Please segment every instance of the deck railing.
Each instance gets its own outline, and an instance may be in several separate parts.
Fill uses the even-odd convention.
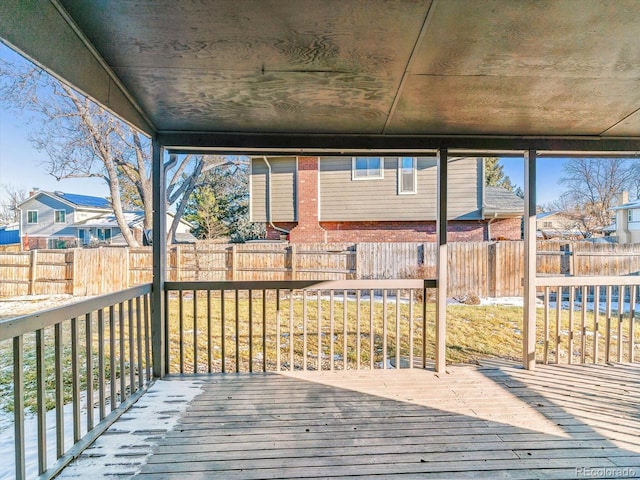
[[[165,282],[165,369],[167,373],[192,373],[403,368],[426,367],[429,359],[434,358],[436,317],[434,301],[437,280],[345,280],[341,281]],[[38,475],[50,479],[83,450],[144,393],[151,379],[150,284],[62,307],[0,322],[0,348],[11,351],[15,442],[15,470],[17,479]],[[638,357],[639,335],[635,322],[640,277],[537,277],[537,286],[543,289],[544,308],[538,314],[542,321],[538,356],[544,363],[633,362]],[[25,409],[34,408],[37,431],[32,438],[25,438]],[[25,445],[37,444],[38,458],[31,466],[25,459]],[[55,415],[53,434],[47,434],[47,411],[51,406]]]
[[[638,355],[637,351],[640,346],[640,330],[636,324],[638,320],[636,316],[638,297],[640,293],[640,276],[597,277],[537,277],[536,285],[543,288],[543,302],[544,310],[542,323],[543,327],[538,345],[539,353],[543,363],[589,363],[634,362]]]
[[[427,310],[427,297],[434,296],[436,280],[345,280],[337,281],[205,282],[165,282],[166,345],[168,373],[228,372],[257,371],[412,368],[415,364],[425,366],[428,358],[433,358],[435,315]]]
[[[114,422],[145,390],[151,379],[150,324],[150,285],[144,285],[119,292],[0,322],[0,347],[6,354],[10,349],[13,360],[13,396],[15,477],[19,479],[41,475],[41,479],[53,477]],[[37,424],[35,439],[25,435],[25,411],[34,410]],[[36,444],[38,453],[37,464],[24,456],[27,446]],[[47,411],[55,407],[55,429],[47,428]],[[4,467],[11,460],[3,458]]]

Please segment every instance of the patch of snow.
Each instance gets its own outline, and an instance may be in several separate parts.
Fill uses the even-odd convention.
[[[135,475],[143,466],[160,439],[175,426],[181,414],[194,397],[202,391],[197,379],[191,380],[157,380],[141,398],[126,412],[77,459],[65,468],[57,478],[118,478]],[[0,456],[3,460],[0,464],[0,480],[15,479],[13,415],[4,413],[0,417],[0,425],[9,427],[0,432]],[[26,472],[28,478],[37,477],[37,419],[34,414],[25,418],[25,444]],[[55,435],[55,409],[47,412],[47,456],[50,467],[55,463],[56,450]],[[64,406],[65,451],[72,447],[73,431],[73,415],[71,404]],[[82,433],[86,432],[86,407],[81,416],[83,424]]]
[[[87,299],[91,297],[82,297],[65,294],[57,295],[34,295],[7,297],[0,298],[0,319],[12,318],[43,310],[47,310]]]

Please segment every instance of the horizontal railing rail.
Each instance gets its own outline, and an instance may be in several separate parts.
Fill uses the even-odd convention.
[[[636,328],[640,286],[640,276],[627,276],[559,277],[538,277],[535,284],[543,289],[543,306],[542,331],[539,336],[539,356],[543,363],[589,363],[634,362],[640,345],[640,329]]]
[[[147,284],[48,310],[0,321],[0,349],[5,355],[10,349],[13,362],[12,376],[14,429],[14,459],[15,478],[20,479],[29,477],[52,478],[113,423],[146,389],[151,380],[150,315],[150,301],[151,285]],[[33,438],[25,436],[25,411],[34,410],[37,427]],[[38,459],[25,458],[27,446],[37,444]],[[55,414],[54,428],[47,427],[48,409]],[[30,372],[35,372],[34,376],[26,376]],[[11,463],[5,460],[3,467]]]
[[[431,322],[427,321],[427,296],[434,296],[435,280],[408,279],[403,280],[272,281],[165,282],[165,311],[167,366],[168,373],[233,372],[394,368],[413,368],[415,364],[426,366],[427,358],[433,358],[435,314]]]

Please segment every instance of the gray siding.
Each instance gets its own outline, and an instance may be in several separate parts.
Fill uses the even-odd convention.
[[[22,230],[21,234],[36,237],[49,237],[74,236],[74,229],[70,227],[74,222],[74,208],[63,202],[44,194],[40,194],[26,201],[21,207],[21,218]],[[54,215],[55,210],[65,210],[66,214],[65,223],[54,223]],[[38,211],[38,223],[34,224],[27,223],[28,217],[28,211]]]
[[[397,157],[385,157],[384,179],[360,180],[352,180],[352,157],[322,157],[320,161],[320,221],[416,221],[436,219],[436,159],[432,157],[423,157],[417,159],[417,193],[398,195]],[[449,162],[449,184],[448,206],[450,219],[481,219],[481,210],[482,160],[477,158],[460,159]]]
[[[271,213],[273,222],[287,222],[296,221],[296,174],[297,162],[295,157],[285,157],[281,158],[268,158],[272,170],[271,189],[272,187],[271,198],[272,204]],[[262,158],[253,158],[251,162],[251,185],[250,189],[251,209],[251,221],[258,222],[266,222],[268,206],[268,167]]]
[[[450,161],[448,167],[448,218],[460,220],[476,220],[482,218],[482,193],[484,179],[482,159],[473,157]]]

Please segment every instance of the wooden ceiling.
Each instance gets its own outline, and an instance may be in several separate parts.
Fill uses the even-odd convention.
[[[230,143],[248,138],[283,138],[292,145],[320,138],[347,147],[351,139],[370,138],[370,145],[401,144],[401,138],[456,138],[481,145],[489,139],[502,139],[497,146],[526,146],[522,139],[549,141],[567,148],[584,139],[593,141],[594,149],[621,147],[640,151],[640,3],[636,0],[483,0],[288,0],[121,0],[117,1],[95,0],[6,0],[0,10],[0,37],[54,73],[72,83],[144,131],[195,144],[207,142],[203,134],[212,134]]]

